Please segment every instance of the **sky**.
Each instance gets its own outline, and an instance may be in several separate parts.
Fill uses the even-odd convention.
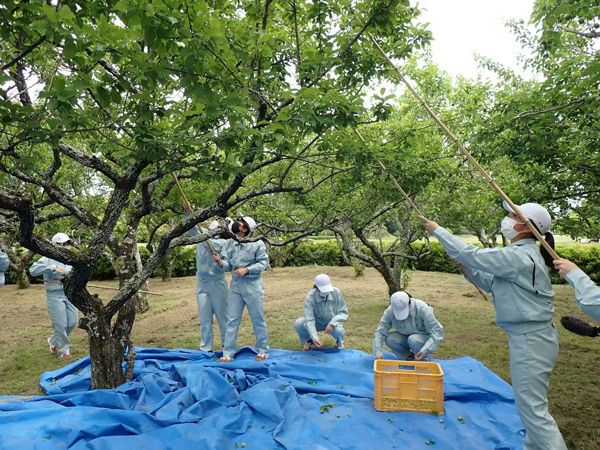
[[[419,0],[418,5],[423,11],[419,23],[429,22],[429,29],[433,34],[434,41],[432,43],[433,60],[443,69],[447,70],[452,76],[461,75],[473,78],[481,71],[483,75],[490,77],[490,73],[478,68],[473,56],[474,53],[489,57],[493,60],[514,69],[518,69],[517,55],[524,52],[504,24],[507,20],[515,18],[528,21],[532,11],[534,0]]]

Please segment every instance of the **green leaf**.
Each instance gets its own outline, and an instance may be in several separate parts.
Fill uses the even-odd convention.
[[[71,10],[68,5],[64,5],[60,8],[59,13],[60,17],[64,20],[71,20],[76,18],[76,17]]]
[[[101,106],[105,108],[109,106],[111,102],[110,92],[105,88],[101,86],[97,87],[98,100]]]
[[[566,3],[563,3],[559,5],[549,14],[547,15],[552,15],[557,16],[555,15],[560,15],[568,13],[572,6]]]
[[[156,31],[154,27],[155,26],[152,26],[148,25],[144,27],[144,39],[149,46],[152,46],[155,40],[156,36]]]
[[[77,54],[78,50],[76,43],[71,39],[67,39],[65,42],[63,49],[63,55],[65,59],[70,60]]]
[[[143,5],[142,9],[144,9],[149,15],[153,16],[155,12],[154,7],[151,3],[147,2]]]
[[[317,88],[308,88],[304,90],[303,89],[302,93],[305,98],[317,99],[320,95],[320,90]]]
[[[46,122],[48,126],[52,131],[56,130],[57,127],[60,122],[60,120],[54,119],[48,119]]]
[[[38,32],[40,34],[46,34],[47,29],[47,25],[45,21],[41,20],[38,20],[31,23],[30,27],[34,30]]]
[[[120,0],[113,8],[118,11],[127,12],[129,9],[131,5],[127,2],[123,0]]]
[[[599,73],[600,71],[600,64],[593,64],[591,65],[581,73],[581,75],[582,77]]]
[[[42,8],[44,12],[48,18],[51,22],[58,22],[59,17],[57,12],[55,11],[53,7],[47,4],[45,4]]]

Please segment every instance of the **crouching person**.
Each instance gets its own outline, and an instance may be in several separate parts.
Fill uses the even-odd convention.
[[[375,337],[373,341],[373,350],[377,359],[383,359],[382,349],[384,341],[399,360],[409,360],[430,361],[429,354],[434,352],[443,341],[443,327],[434,316],[433,309],[426,302],[413,298],[407,293],[403,291],[393,293],[390,299],[391,304],[385,311],[375,332]],[[390,332],[391,328],[397,331]]]
[[[337,345],[338,349],[343,349],[345,332],[343,324],[349,315],[346,304],[340,291],[331,285],[330,278],[325,274],[320,274],[315,278],[314,287],[308,294],[305,301],[304,316],[296,320],[294,325],[304,351],[308,351],[318,347],[322,347],[322,343],[318,338],[317,331],[324,331],[337,340]]]

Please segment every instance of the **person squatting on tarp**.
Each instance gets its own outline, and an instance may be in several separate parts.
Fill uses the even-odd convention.
[[[212,254],[206,242],[197,243],[196,258],[196,272],[197,280],[196,297],[198,308],[201,333],[200,351],[213,352],[213,315],[216,316],[220,331],[221,343],[224,344],[228,318],[227,313],[228,286],[225,274],[215,263],[212,258]],[[214,251],[219,253],[228,240],[220,238],[208,239]],[[188,231],[193,237],[201,234],[197,225]],[[215,229],[220,225],[214,220],[208,228]],[[188,217],[190,213],[184,212],[184,218]]]
[[[9,258],[7,254],[1,251],[0,252],[0,287],[2,287],[5,283],[5,276],[4,272],[8,269],[10,263]]]
[[[577,265],[566,259],[562,258],[554,261],[554,265],[560,273],[561,277],[567,281],[575,290],[575,294],[580,310],[591,317],[600,322],[600,289]]]
[[[229,239],[223,248],[221,255],[216,254],[212,257],[218,264],[222,264],[219,270],[232,272],[227,309],[228,320],[223,355],[219,362],[227,363],[233,360],[236,352],[237,338],[244,308],[246,306],[252,322],[258,353],[256,360],[266,360],[269,356],[268,334],[266,322],[264,318],[264,287],[261,272],[267,268],[269,260],[265,245],[262,241],[240,243],[233,239]],[[241,238],[248,237],[256,227],[256,222],[249,215],[239,219],[231,225],[231,231]]]
[[[325,274],[318,274],[315,279],[313,289],[306,295],[304,310],[304,316],[296,320],[294,324],[295,329],[299,336],[300,342],[304,351],[308,351],[318,347],[322,347],[322,343],[318,338],[317,331],[324,331],[332,336],[337,342],[338,349],[344,349],[344,341],[345,331],[343,324],[347,319],[349,315],[345,301],[339,289],[332,286],[329,276]]]
[[[38,276],[43,275],[45,281],[56,281],[57,283],[45,283],[47,305],[47,309],[50,316],[54,334],[47,340],[49,345],[50,351],[62,358],[71,358],[70,349],[71,344],[68,337],[75,327],[78,321],[78,311],[76,307],[70,303],[65,294],[62,283],[59,282],[63,276],[69,273],[72,269],[72,267],[46,257],[42,257],[31,266],[30,270],[31,276]],[[52,242],[56,245],[69,249],[71,240],[67,234],[63,233],[57,233],[52,238]]]
[[[382,349],[384,341],[399,360],[409,360],[430,361],[429,354],[434,352],[439,346],[443,339],[443,328],[433,314],[433,308],[423,301],[411,297],[407,292],[399,291],[392,294],[390,300],[391,304],[385,311],[375,332],[375,337],[373,341],[373,351],[377,359],[383,359]],[[390,332],[393,327],[396,331]]]
[[[555,295],[552,289],[549,272],[546,265],[551,266],[553,259],[544,247],[540,250],[530,230],[504,201],[503,206],[511,214],[503,219],[501,226],[502,233],[512,244],[499,248],[480,248],[474,245],[468,245],[434,222],[419,216],[428,232],[438,239],[457,267],[467,267],[475,283],[483,290],[491,293],[496,312],[496,322],[508,335],[511,375],[516,408],[527,433],[523,450],[562,450],[567,448],[555,421],[548,411],[549,378],[558,356],[558,334],[552,321],[554,314],[553,300]],[[550,232],[551,218],[546,209],[536,203],[527,203],[518,207],[536,227],[550,245],[554,247],[554,239]]]

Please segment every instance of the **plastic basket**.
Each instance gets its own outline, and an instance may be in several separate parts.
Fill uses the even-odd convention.
[[[376,360],[374,366],[374,386],[375,408],[379,411],[405,411],[429,413],[434,411],[443,415],[443,371],[438,363],[428,362],[385,360]]]

